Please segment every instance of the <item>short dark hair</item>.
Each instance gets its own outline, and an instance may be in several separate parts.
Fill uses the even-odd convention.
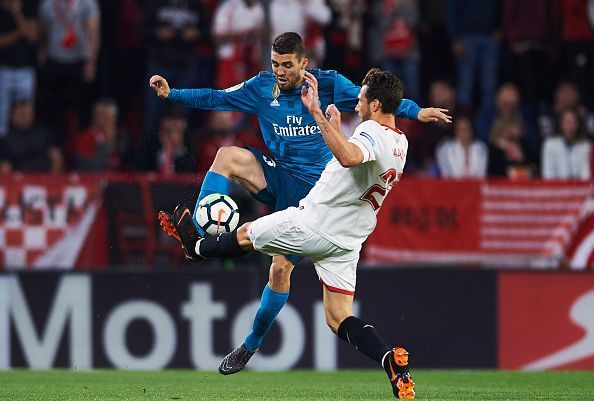
[[[403,93],[403,86],[401,80],[390,72],[381,70],[377,68],[372,68],[366,75],[362,82],[362,86],[367,86],[366,97],[370,103],[371,102],[376,99],[381,103],[381,109],[383,113],[390,113],[394,114],[402,101]]]
[[[298,33],[292,32],[284,32],[276,37],[273,42],[272,47],[273,51],[279,54],[296,54],[297,58],[301,60],[305,54],[305,48],[304,43],[302,37]]]

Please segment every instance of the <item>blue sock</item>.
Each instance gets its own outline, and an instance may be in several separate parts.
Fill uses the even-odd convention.
[[[195,209],[193,215],[193,220],[194,224],[202,236],[204,236],[204,232],[198,225],[196,218],[196,214],[198,207],[199,202],[204,198],[209,195],[215,193],[225,194],[229,194],[231,182],[228,178],[218,173],[212,171],[208,171],[203,181],[197,202],[196,201]]]
[[[289,292],[285,293],[272,291],[267,284],[262,294],[260,306],[256,314],[252,329],[245,341],[244,344],[249,350],[255,350],[260,347],[264,337],[267,333],[279,312],[286,303],[289,296]]]

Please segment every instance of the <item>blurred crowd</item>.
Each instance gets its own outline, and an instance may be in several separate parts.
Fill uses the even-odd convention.
[[[405,83],[405,96],[424,106],[447,107],[455,117],[452,125],[398,121],[410,140],[407,173],[422,176],[590,179],[593,164],[594,111],[594,0],[122,0],[0,0],[0,172],[32,172],[91,171],[95,172],[152,171],[168,174],[208,170],[218,147],[231,144],[263,147],[255,117],[229,112],[210,112],[177,108],[157,98],[147,85],[149,76],[162,74],[174,88],[228,88],[269,67],[270,40],[283,31],[295,31],[304,37],[311,66],[337,70],[357,84],[371,65],[395,72]],[[356,116],[345,116],[345,122],[356,125]]]

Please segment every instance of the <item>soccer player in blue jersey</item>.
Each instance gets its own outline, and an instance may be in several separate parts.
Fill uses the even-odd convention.
[[[256,149],[230,146],[219,149],[212,166],[204,179],[194,212],[195,236],[199,238],[200,234],[195,215],[199,201],[209,194],[216,193],[228,194],[232,180],[237,181],[258,200],[268,204],[277,212],[291,206],[297,206],[299,201],[307,195],[332,157],[332,153],[326,145],[315,120],[301,101],[301,91],[308,62],[302,38],[296,33],[288,32],[275,37],[271,52],[272,72],[264,71],[244,82],[225,90],[201,89],[171,89],[163,77],[156,75],[150,78],[150,85],[159,97],[188,107],[212,110],[231,110],[256,114],[265,143],[272,157],[268,157]],[[278,314],[287,301],[290,287],[290,276],[295,263],[301,258],[292,255],[282,256],[273,256],[268,282],[262,294],[260,307],[257,311],[252,329],[243,343],[224,358],[219,368],[220,373],[227,375],[241,370],[261,345],[263,339]],[[341,111],[353,112],[358,101],[359,87],[337,72],[317,69],[307,69],[318,81],[319,100],[323,109],[333,103]],[[397,116],[427,122],[440,120],[452,122],[445,109],[431,108],[422,109],[412,101],[404,99],[396,112]],[[174,227],[173,221],[162,221],[163,227]],[[186,257],[192,261],[190,254],[185,249]]]

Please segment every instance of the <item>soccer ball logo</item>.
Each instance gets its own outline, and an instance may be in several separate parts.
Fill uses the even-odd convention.
[[[209,235],[217,235],[226,232],[230,232],[236,229],[239,221],[238,207],[231,197],[223,194],[216,193],[207,196],[200,201],[196,214],[196,220],[201,228]]]

